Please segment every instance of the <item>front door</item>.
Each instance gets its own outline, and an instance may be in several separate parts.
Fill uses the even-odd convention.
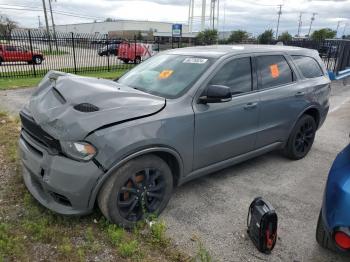
[[[194,102],[195,121],[194,150],[194,170],[205,167],[218,162],[246,153],[255,149],[255,145],[258,127],[259,103],[258,93],[254,89],[253,85],[254,81],[251,57],[239,57],[226,62],[210,81],[208,85],[224,85],[231,88],[232,100],[228,102],[205,104],[201,104]]]

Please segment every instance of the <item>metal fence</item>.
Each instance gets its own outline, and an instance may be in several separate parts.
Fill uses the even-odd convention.
[[[18,32],[9,36],[0,36],[0,77],[18,77],[41,76],[45,75],[49,70],[58,70],[73,73],[83,73],[97,71],[116,71],[129,69],[142,60],[156,53],[167,49],[201,45],[209,44],[200,42],[196,39],[174,38],[155,38],[151,41],[141,40],[126,40],[111,38],[105,35],[94,35],[67,33],[59,33],[55,36],[52,35],[48,36],[41,31],[32,31],[31,30]],[[319,41],[301,40],[299,41],[291,41],[284,43],[287,45],[297,46],[314,49],[318,50],[327,67],[328,70],[337,72],[350,66],[350,40],[333,40]],[[126,52],[123,48],[125,54],[117,53],[115,46],[121,43],[126,44]],[[139,55],[140,47],[145,51],[143,55]],[[131,58],[126,58],[131,54]]]

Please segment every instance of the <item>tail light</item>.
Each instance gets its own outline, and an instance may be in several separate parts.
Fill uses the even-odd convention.
[[[343,232],[339,231],[338,230],[335,234],[335,241],[338,246],[343,249],[350,249],[350,236]]]

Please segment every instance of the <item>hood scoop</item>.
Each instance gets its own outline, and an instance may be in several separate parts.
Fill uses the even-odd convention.
[[[99,108],[96,106],[92,104],[88,103],[80,103],[82,104],[75,105],[74,108],[75,110],[86,113],[90,113],[99,111]]]

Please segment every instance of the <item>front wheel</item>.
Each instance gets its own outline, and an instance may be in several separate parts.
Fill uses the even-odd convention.
[[[149,214],[159,215],[166,206],[171,196],[173,185],[173,179],[171,171],[169,167],[164,160],[154,155],[145,155],[131,160],[118,169],[104,184],[98,196],[98,204],[101,211],[107,219],[114,223],[126,228],[132,228],[137,222],[146,218]]]
[[[303,115],[297,122],[294,127],[291,133],[285,148],[285,153],[287,157],[294,160],[298,160],[303,158],[307,155],[311,148],[313,144],[317,128],[316,123],[313,117],[309,115]]]

